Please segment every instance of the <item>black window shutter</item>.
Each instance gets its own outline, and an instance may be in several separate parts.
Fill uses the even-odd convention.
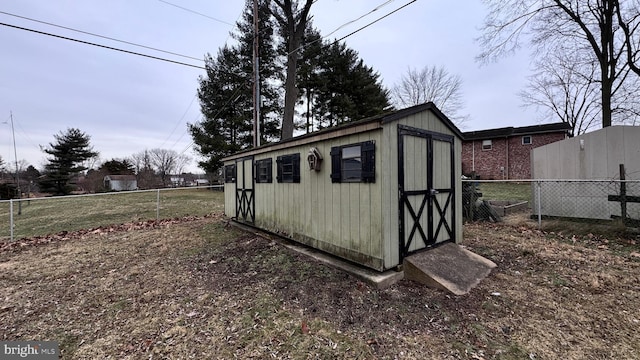
[[[259,172],[260,165],[259,167],[260,162],[259,161],[255,161],[253,167],[254,167],[253,172],[254,182],[256,183],[260,183]]]
[[[341,183],[341,147],[332,147],[330,152],[331,160],[331,173],[330,178],[331,176],[332,183]]]
[[[375,183],[375,142],[371,141],[367,141],[361,145],[362,167],[362,181],[369,183]]]
[[[271,183],[272,181],[272,159],[270,158],[266,160],[267,172],[267,177],[266,181],[267,183]]]
[[[277,167],[277,176],[276,178],[278,183],[281,183],[282,181],[282,163],[281,165],[282,160],[280,156],[279,156],[276,161]]]
[[[294,154],[292,157],[293,177],[293,183],[300,183],[300,154]]]

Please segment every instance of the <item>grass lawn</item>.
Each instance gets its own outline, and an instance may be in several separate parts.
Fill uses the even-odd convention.
[[[93,228],[106,225],[132,222],[152,219],[156,219],[157,211],[157,191],[147,192],[123,192],[92,196],[47,198],[22,201],[22,213],[18,216],[18,204],[14,201],[14,238],[19,239],[25,237],[38,236],[57,233],[63,231],[70,231]],[[160,219],[179,217],[191,215],[202,215],[223,210],[223,193],[206,189],[187,189],[164,190],[160,190],[160,200],[159,215]],[[0,202],[0,240],[10,239],[9,202]]]
[[[506,200],[529,201],[531,204],[532,188],[531,183],[499,182],[480,182],[478,184],[478,191],[483,194],[482,199],[487,200]]]
[[[455,296],[405,280],[385,290],[375,289],[342,272],[316,262],[284,247],[280,242],[229,226],[219,210],[213,216],[187,221],[177,221],[142,230],[116,230],[59,238],[51,242],[0,251],[0,338],[4,340],[58,340],[63,359],[111,358],[116,359],[249,359],[637,359],[640,352],[640,250],[636,244],[640,238],[616,238],[590,234],[578,236],[560,231],[544,232],[525,219],[495,224],[465,224],[465,247],[496,262],[498,267],[466,296]]]

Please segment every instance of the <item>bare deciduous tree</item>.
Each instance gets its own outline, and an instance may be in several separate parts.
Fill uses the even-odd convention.
[[[509,0],[505,1],[485,0],[490,9],[482,28],[483,32],[479,40],[484,50],[478,57],[481,61],[492,61],[514,52],[525,42],[531,43],[534,55],[543,58],[555,53],[580,53],[586,56],[588,61],[596,66],[595,80],[599,85],[600,114],[603,127],[611,126],[614,112],[619,112],[625,108],[612,102],[626,97],[625,90],[629,90],[629,86],[624,82],[633,82],[629,75],[628,53],[624,33],[620,25],[618,14],[624,14],[633,8],[632,4],[635,0],[620,2],[616,0],[583,1],[573,0]],[[636,32],[637,27],[630,27],[629,31]],[[633,38],[637,34],[629,34]]]
[[[597,67],[594,63],[582,64],[578,61],[581,56],[574,54],[567,56],[563,54],[557,54],[549,58],[545,58],[535,63],[538,71],[531,77],[527,88],[519,93],[525,106],[532,106],[541,111],[545,118],[556,117],[561,121],[569,123],[572,129],[572,134],[577,135],[584,133],[591,128],[597,125],[600,112],[599,94],[598,85],[595,79],[595,75],[597,71]]]
[[[462,96],[462,79],[457,75],[450,74],[444,67],[426,66],[420,70],[410,68],[402,76],[399,83],[395,84],[391,92],[396,107],[402,108],[416,105],[428,102],[432,102],[448,117],[458,125],[462,125],[469,115],[460,115],[460,111],[464,106],[464,102]]]
[[[167,176],[173,173],[177,173],[181,172],[191,159],[187,155],[179,154],[173,150],[156,148],[154,149],[148,150],[148,154],[150,161],[150,163],[153,167],[155,171],[160,177],[163,185],[167,185]]]
[[[624,41],[627,52],[627,62],[631,70],[638,75],[640,75],[640,2],[636,1],[632,1],[630,5],[626,9],[620,6],[619,0],[614,0],[618,22],[621,29],[624,35]]]

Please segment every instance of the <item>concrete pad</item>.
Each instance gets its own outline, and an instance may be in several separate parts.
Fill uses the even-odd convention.
[[[413,280],[428,286],[445,290],[457,295],[463,295],[467,293],[474,287],[496,267],[495,263],[483,257],[452,243],[444,244],[415,254],[405,258],[403,266],[406,279]]]
[[[400,271],[389,270],[385,272],[380,272],[360,266],[324,252],[295,243],[283,243],[286,247],[300,253],[310,257],[320,262],[346,272],[367,283],[379,289],[387,288],[403,279],[404,273]]]

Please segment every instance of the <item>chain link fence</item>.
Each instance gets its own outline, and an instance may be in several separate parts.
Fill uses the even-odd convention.
[[[224,204],[223,185],[211,186],[130,191],[80,195],[4,200],[0,201],[0,241],[12,241],[22,238],[55,234],[65,231],[73,231],[111,225],[131,223],[150,220],[168,219],[187,216],[201,216],[215,212],[223,212]]]
[[[513,214],[527,214],[532,219],[538,221],[539,226],[546,220],[558,220],[603,223],[619,221],[628,226],[640,227],[640,180],[562,180],[498,181],[463,180],[463,206],[466,221],[482,219],[497,220],[501,217]]]

